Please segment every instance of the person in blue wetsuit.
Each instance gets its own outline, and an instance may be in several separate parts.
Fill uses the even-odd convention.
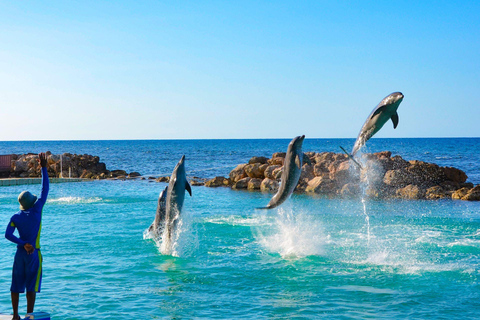
[[[47,170],[47,161],[45,153],[40,153],[38,161],[40,163],[42,176],[42,190],[39,198],[27,191],[23,191],[18,198],[20,205],[20,211],[11,217],[4,236],[9,240],[17,244],[17,249],[14,260],[12,275],[11,296],[13,311],[13,320],[21,319],[18,312],[19,298],[19,294],[27,291],[26,295],[27,301],[27,313],[33,312],[37,292],[40,292],[42,276],[42,256],[40,250],[40,236],[41,228],[42,210],[47,198],[49,190],[49,180]],[[16,228],[20,237],[13,235]]]

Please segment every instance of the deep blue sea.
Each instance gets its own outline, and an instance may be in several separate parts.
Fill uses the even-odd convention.
[[[57,319],[336,319],[480,319],[480,202],[444,201],[369,200],[316,197],[295,194],[279,208],[268,211],[254,210],[270,201],[271,194],[217,188],[193,187],[193,197],[186,197],[173,254],[162,254],[157,243],[144,237],[144,233],[154,218],[158,194],[167,184],[139,180],[52,184],[49,199],[43,211],[42,248],[44,268],[42,292],[37,295],[36,310],[49,312]],[[209,178],[219,175],[226,176],[238,164],[247,162],[252,156],[271,156],[273,152],[286,151],[290,139],[272,140],[63,141],[0,142],[0,154],[38,152],[97,154],[110,170],[137,171],[146,176],[168,176],[182,155],[186,155],[187,175]],[[416,159],[459,168],[466,172],[471,183],[480,184],[480,138],[446,138],[442,139],[370,139],[365,152],[377,152],[387,150],[408,160]],[[9,285],[15,245],[4,239],[0,241],[0,313],[11,313]],[[0,187],[0,223],[6,227],[10,218],[18,209],[17,195],[26,188],[38,194],[40,185]],[[306,139],[303,151],[340,151],[339,145],[351,150],[355,139]],[[26,304],[23,295],[19,306],[25,312]]]

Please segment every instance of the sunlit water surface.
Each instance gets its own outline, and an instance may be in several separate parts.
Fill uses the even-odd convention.
[[[220,188],[193,187],[193,197],[186,196],[180,225],[172,254],[164,256],[155,242],[144,238],[144,232],[153,221],[158,194],[165,187],[164,183],[138,181],[99,181],[53,185],[44,211],[42,239],[42,252],[44,256],[44,274],[42,291],[38,296],[36,309],[52,313],[54,319],[185,319],[196,318],[239,319],[344,318],[419,319],[472,319],[480,317],[480,203],[448,200],[434,201],[373,200],[329,198],[294,195],[278,209],[267,211],[253,209],[265,205],[273,195]],[[0,244],[0,312],[11,313],[9,287],[15,246],[4,239]],[[6,226],[10,217],[19,208],[15,197],[26,188],[38,194],[39,185],[0,187],[0,220]],[[197,170],[194,160],[187,161],[187,172]],[[477,167],[474,163],[465,170],[470,177]],[[169,161],[174,164],[178,160],[175,153]],[[252,150],[249,156],[258,155],[258,150]],[[22,295],[21,308],[25,309],[25,300]],[[227,175],[231,166],[219,174]],[[450,166],[458,166],[454,159]]]

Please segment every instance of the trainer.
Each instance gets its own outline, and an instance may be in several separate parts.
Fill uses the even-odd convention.
[[[42,214],[42,210],[47,198],[49,190],[49,180],[47,170],[47,161],[45,153],[40,153],[38,161],[41,167],[42,181],[42,190],[39,198],[27,191],[23,191],[18,198],[20,205],[20,211],[11,217],[4,236],[9,240],[17,244],[17,250],[15,255],[12,274],[11,295],[13,314],[12,320],[16,320],[21,319],[18,312],[19,300],[19,294],[27,291],[26,295],[27,301],[27,313],[33,312],[37,292],[41,291],[42,269],[42,256],[40,250],[40,238]],[[13,235],[16,228],[20,237]]]

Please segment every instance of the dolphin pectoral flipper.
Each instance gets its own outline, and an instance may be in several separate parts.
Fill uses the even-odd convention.
[[[394,129],[397,127],[399,121],[399,117],[397,112],[394,112],[396,113],[392,115],[391,119],[393,123]]]
[[[383,107],[380,107],[373,112],[370,117],[371,120],[372,118],[386,109],[386,106],[381,106]]]
[[[192,196],[192,192],[190,184],[187,182],[186,181],[185,188],[188,192],[190,195],[191,196]]]
[[[295,163],[297,167],[301,169],[302,167],[302,161],[300,157],[301,156],[297,154],[295,158]]]

